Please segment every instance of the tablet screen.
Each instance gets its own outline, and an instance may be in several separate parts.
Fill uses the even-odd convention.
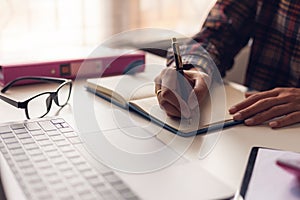
[[[296,176],[284,170],[277,165],[276,162],[279,158],[286,157],[295,157],[299,158],[300,154],[292,152],[279,150],[270,149],[264,148],[254,147],[251,152],[248,161],[241,188],[240,189],[240,195],[246,200],[256,200],[265,199],[280,200],[284,199],[295,200],[300,200],[300,183]]]

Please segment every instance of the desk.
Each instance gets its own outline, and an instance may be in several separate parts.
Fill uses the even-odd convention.
[[[263,146],[273,148],[296,151],[300,152],[300,124],[285,128],[274,130],[264,125],[253,127],[248,127],[241,125],[226,129],[218,133],[214,133],[207,135],[200,135],[193,138],[177,138],[177,142],[171,146],[177,151],[182,151],[182,145],[190,144],[188,150],[184,152],[184,157],[191,161],[198,160],[203,167],[233,188],[238,189],[242,179],[249,153],[252,146]],[[85,91],[84,86],[85,80],[79,80],[75,82],[75,88],[80,88],[83,95],[93,100],[96,117],[101,119],[101,130],[106,131],[112,130],[116,128],[115,120],[111,116],[112,112],[115,108],[109,103]],[[18,109],[0,100],[0,109],[2,114],[0,116],[0,123],[19,120],[25,120],[25,115],[24,110]],[[54,104],[49,115],[55,115],[60,116],[76,128],[74,117],[73,93],[69,105],[59,110]],[[15,94],[21,90],[24,92],[18,94],[20,98],[29,95],[33,90],[35,93],[38,86],[33,85],[14,88]],[[156,139],[165,142],[176,136],[165,130],[161,130]],[[158,57],[147,55],[147,59],[146,63],[156,63],[164,66],[164,60]],[[206,145],[208,141],[215,141],[205,156],[199,155],[204,151],[199,152],[200,148]],[[145,124],[150,123],[133,114],[132,119]],[[110,139],[118,141],[118,135],[110,135]],[[49,85],[44,85],[44,91]]]

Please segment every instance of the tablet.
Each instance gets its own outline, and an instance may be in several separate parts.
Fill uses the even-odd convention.
[[[253,147],[250,154],[240,190],[240,196],[245,200],[256,200],[265,199],[280,200],[284,199],[295,200],[300,200],[300,182],[296,175],[291,173],[290,174],[287,170],[283,170],[277,163],[277,161],[283,158],[296,159],[300,159],[300,153],[291,152],[287,151],[272,149],[257,147]]]

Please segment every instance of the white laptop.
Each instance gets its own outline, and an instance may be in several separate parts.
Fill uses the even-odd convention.
[[[126,199],[130,200],[141,199],[149,200],[170,199],[174,200],[179,199],[228,199],[234,194],[234,190],[203,169],[198,162],[189,162],[182,158],[172,165],[146,173],[126,173],[106,166],[97,160],[94,155],[87,150],[84,142],[73,129],[63,118],[50,118],[45,119],[33,120],[21,122],[6,123],[0,125],[0,161],[1,178],[7,199],[64,199]],[[141,145],[141,147],[167,148],[162,142],[157,139],[152,139]],[[97,142],[97,133],[89,135],[89,139]],[[145,132],[143,128],[135,127],[134,132]],[[114,130],[113,134],[122,133],[122,130]],[[166,151],[173,151],[171,148]],[[123,142],[127,142],[125,138]]]

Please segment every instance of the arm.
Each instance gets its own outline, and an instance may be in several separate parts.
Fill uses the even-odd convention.
[[[186,117],[190,116],[190,110],[193,110],[203,99],[207,92],[214,74],[220,72],[223,77],[227,69],[231,68],[234,56],[242,47],[246,45],[251,35],[251,31],[253,27],[256,11],[256,1],[252,0],[239,1],[237,0],[224,0],[222,1],[218,1],[210,13],[201,32],[194,36],[192,40],[187,43],[180,48],[183,61],[183,64],[189,68],[184,73],[192,88],[189,100],[185,103],[176,93],[176,86],[172,77],[177,77],[173,75],[172,68],[165,68],[160,75],[155,79],[156,87],[156,91],[161,90],[158,96],[158,100],[162,108],[166,111],[168,115],[178,117],[182,115]],[[171,66],[173,62],[173,54],[170,49],[167,59],[167,66]],[[214,67],[216,63],[218,68]]]

